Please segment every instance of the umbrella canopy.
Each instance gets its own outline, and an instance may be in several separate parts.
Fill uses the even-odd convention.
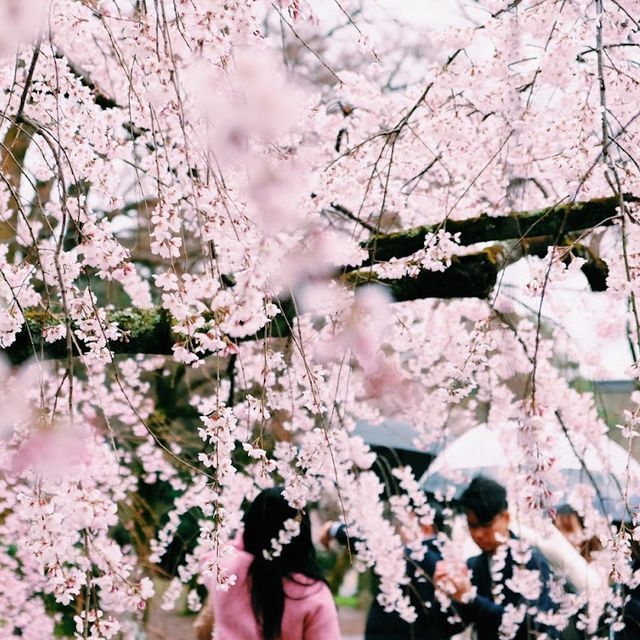
[[[418,433],[414,427],[407,423],[389,419],[386,419],[377,424],[363,420],[356,422],[354,434],[361,436],[377,455],[377,464],[375,468],[382,480],[388,484],[390,480],[390,470],[395,467],[402,466],[409,466],[416,477],[422,476],[435,454],[416,445],[415,443]]]
[[[626,450],[608,437],[603,436],[597,447],[590,443],[577,446],[563,434],[557,434],[553,452],[555,460],[554,466],[564,477],[569,490],[564,493],[562,501],[566,501],[570,490],[581,484],[594,488],[594,506],[614,520],[628,520],[630,515],[623,498],[627,467],[631,478],[629,502],[632,506],[640,504],[638,479],[640,479],[640,464],[634,459],[630,459]],[[491,429],[486,425],[480,425],[469,430],[445,447],[436,457],[421,479],[421,486],[426,492],[447,494],[447,490],[451,488],[447,497],[457,499],[474,476],[481,474],[489,476],[507,485],[518,467],[506,447],[504,435],[515,431],[515,425],[507,425],[502,429]]]
[[[361,436],[367,444],[392,448],[396,448],[423,453],[428,453],[416,446],[414,442],[418,435],[417,431],[414,427],[407,423],[389,419],[386,419],[377,424],[364,420],[357,421],[355,426],[354,433]]]

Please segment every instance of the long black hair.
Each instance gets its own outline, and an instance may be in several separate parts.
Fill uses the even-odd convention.
[[[323,579],[316,565],[315,549],[312,542],[310,521],[308,513],[292,508],[284,497],[282,487],[274,487],[262,491],[252,503],[245,517],[245,525],[243,539],[245,550],[254,556],[249,572],[252,608],[265,640],[276,640],[280,637],[285,598],[283,580],[286,576],[291,579],[293,573],[302,574],[310,579],[310,583]],[[280,555],[267,559],[263,552],[272,553],[272,539],[278,539],[279,532],[284,528],[284,522],[289,519],[296,519],[300,525],[300,532],[287,544],[283,545]]]

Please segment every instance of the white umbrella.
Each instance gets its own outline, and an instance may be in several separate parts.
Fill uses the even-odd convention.
[[[623,498],[627,469],[631,477],[629,502],[633,506],[640,502],[638,491],[640,475],[640,463],[630,457],[625,449],[606,436],[602,436],[598,445],[572,443],[564,433],[557,433],[553,453],[555,460],[554,466],[567,480],[567,486],[571,488],[581,483],[593,487],[596,494],[594,505],[614,519],[619,520],[630,518]],[[504,444],[515,431],[515,425],[509,424],[498,430],[483,424],[470,429],[443,449],[436,457],[421,479],[421,486],[426,492],[446,494],[447,488],[452,487],[456,490],[452,498],[459,497],[465,486],[478,474],[487,475],[506,484],[517,469],[517,464],[509,453],[511,445]]]

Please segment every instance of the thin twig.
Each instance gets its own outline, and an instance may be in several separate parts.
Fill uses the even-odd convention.
[[[572,450],[579,461],[583,470],[587,476],[595,491],[602,510],[603,515],[606,515],[606,505],[604,499],[595,479],[586,464],[582,456],[578,452],[569,434],[569,432],[558,409],[554,413]]]
[[[344,84],[342,80],[336,73],[322,58],[297,32],[291,23],[287,21],[278,7],[273,3],[271,5],[278,14],[280,18],[290,29],[294,35],[306,49],[310,51],[316,58],[331,74],[341,85]]]

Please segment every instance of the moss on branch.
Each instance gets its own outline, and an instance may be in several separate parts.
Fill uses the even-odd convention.
[[[116,323],[126,337],[122,340],[108,341],[108,348],[115,354],[129,353],[162,354],[171,354],[174,342],[179,339],[172,334],[171,327],[172,320],[168,313],[161,309],[148,309],[126,308],[107,313],[107,321]],[[4,350],[11,362],[17,364],[34,357],[48,359],[61,359],[67,356],[67,343],[64,338],[48,343],[43,336],[45,329],[65,323],[63,315],[29,308],[25,313],[25,325],[12,345]],[[86,350],[86,344],[73,344],[73,355],[77,356]]]
[[[469,255],[452,257],[452,265],[443,272],[421,271],[417,277],[405,277],[394,280],[380,279],[371,272],[365,270],[349,273],[344,277],[348,283],[356,287],[374,282],[389,287],[393,298],[399,302],[431,297],[445,298],[466,297],[487,297],[495,283],[499,266],[498,256],[494,250],[488,249],[482,252]],[[174,343],[183,340],[182,336],[174,334],[171,328],[174,321],[166,310],[159,309],[145,310],[133,308],[124,308],[107,313],[107,321],[115,323],[125,335],[125,339],[108,341],[108,346],[113,354],[171,354]],[[32,357],[48,359],[64,359],[67,354],[67,342],[63,339],[48,343],[42,336],[48,327],[64,324],[63,315],[31,309],[26,311],[26,325],[18,335],[16,341],[4,351],[13,364],[18,364]],[[287,338],[290,334],[293,321],[297,313],[295,302],[289,299],[278,302],[281,312],[268,325],[255,335],[240,339],[244,341],[259,338]],[[75,343],[73,355],[77,356],[86,350],[86,345]]]
[[[378,262],[387,261],[393,257],[399,258],[408,256],[423,248],[426,236],[441,229],[453,234],[459,233],[459,243],[465,246],[482,242],[496,242],[508,240],[519,240],[536,236],[545,236],[555,240],[565,234],[613,224],[619,216],[617,209],[619,202],[618,198],[610,197],[560,205],[533,212],[513,212],[505,216],[490,216],[484,213],[476,217],[463,220],[450,220],[436,225],[419,227],[395,233],[373,236],[362,245],[369,251],[369,259]],[[626,202],[639,202],[640,198],[627,194],[623,197]]]

